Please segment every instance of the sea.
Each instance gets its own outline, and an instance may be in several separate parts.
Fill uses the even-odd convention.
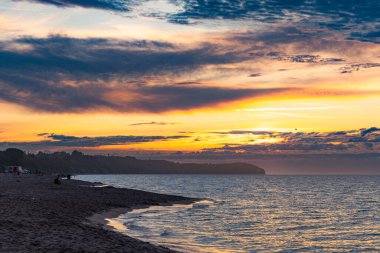
[[[136,238],[184,252],[380,252],[380,176],[283,176],[261,175],[78,175],[76,179],[107,184],[116,187],[129,188],[161,193],[201,198],[204,200],[189,205],[157,206],[131,211],[109,221],[115,225],[115,230]]]

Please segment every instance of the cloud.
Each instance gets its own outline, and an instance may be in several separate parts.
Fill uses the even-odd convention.
[[[377,46],[366,43],[356,42],[358,41],[345,40],[342,36],[325,29],[316,28],[310,29],[305,29],[301,27],[296,27],[295,24],[286,26],[273,26],[256,31],[234,32],[225,33],[225,41],[234,42],[241,48],[247,48],[247,53],[251,56],[251,60],[257,62],[265,62],[269,60],[292,63],[321,65],[334,64],[341,66],[345,63],[345,65],[356,64],[351,61],[359,56],[362,57],[368,55],[369,52],[377,48]],[[285,68],[279,68],[278,71],[285,71],[290,70]],[[256,70],[260,73],[262,69]]]
[[[376,29],[378,30],[370,30],[364,33],[357,31],[351,33],[351,39],[357,39],[361,41],[368,42],[373,42],[380,43],[380,31],[379,29],[380,27],[379,24]],[[378,24],[378,20],[377,23]]]
[[[43,133],[38,133],[37,136],[43,137],[44,136],[48,136],[51,134],[49,133],[45,133],[47,132]]]
[[[227,136],[242,135],[246,137],[244,143],[226,143],[224,146],[216,148],[209,148],[198,151],[197,153],[208,156],[221,155],[235,156],[277,155],[298,154],[296,155],[311,154],[353,154],[380,153],[380,128],[373,127],[354,130],[327,132],[293,132],[237,130],[213,132],[208,133],[207,139],[213,139],[212,135],[225,135]],[[165,136],[138,136],[128,135],[87,137],[45,133],[39,133],[37,136],[46,138],[44,140],[29,142],[0,142],[0,146],[5,147],[16,147],[30,149],[40,149],[80,147],[93,147],[125,145],[135,143],[176,140],[176,139],[191,138],[195,141],[201,141],[200,137],[193,136],[190,132],[181,132],[181,135]]]
[[[380,128],[372,127],[367,129],[352,130],[348,131],[324,132],[288,132],[237,130],[218,132],[214,132],[211,134],[226,135],[246,135],[248,140],[245,144],[226,143],[223,147],[207,149],[202,151],[221,154],[225,153],[230,154],[236,153],[255,154],[289,154],[328,153],[363,153],[372,152],[379,153],[380,147]],[[260,140],[272,139],[268,143]]]
[[[117,136],[109,136],[87,137],[81,137],[65,135],[54,134],[50,134],[42,133],[37,136],[44,136],[48,139],[46,140],[30,142],[0,142],[0,146],[7,147],[15,147],[13,146],[24,148],[43,148],[66,147],[95,147],[115,145],[125,145],[127,144],[160,141],[172,140],[176,139],[187,138],[188,136],[181,135],[169,136],[125,136],[121,135]]]
[[[158,122],[152,121],[150,122],[142,122],[130,124],[129,126],[134,126],[149,125],[175,125],[180,123],[166,122]]]
[[[307,0],[257,1],[235,0],[236,1],[215,0],[211,1],[185,0],[174,0],[169,2],[174,7],[172,12],[169,13],[165,10],[154,9],[150,8],[140,10],[142,16],[160,18],[178,24],[189,24],[201,21],[216,20],[224,20],[228,21],[233,20],[252,21],[270,24],[281,23],[296,24],[297,26],[310,27],[322,27],[341,32],[346,33],[347,38],[373,42],[379,42],[379,22],[378,11],[380,4],[377,0],[358,1],[354,0],[336,1],[315,0],[311,1]],[[145,3],[150,2],[146,0],[139,1],[131,0],[25,0],[26,1],[53,5],[59,7],[78,7],[102,9],[106,11],[112,11],[125,13],[138,8]]]
[[[138,111],[157,112],[176,110],[186,110],[246,98],[281,92],[287,89],[270,88],[266,89],[246,89],[211,87],[198,84],[173,85],[161,84],[162,80],[173,79],[184,74],[189,74],[208,65],[221,65],[244,61],[250,57],[243,52],[227,50],[211,44],[203,44],[198,47],[190,49],[183,48],[179,45],[155,41],[134,41],[112,40],[92,38],[88,39],[79,39],[56,36],[45,38],[22,38],[10,41],[0,42],[0,99],[28,107],[35,110],[51,112],[77,112],[102,109],[123,112],[134,112]],[[11,44],[17,44],[27,46],[28,50],[9,49]]]
[[[380,134],[380,128],[372,127],[367,129],[362,129],[361,132],[361,136],[365,136],[369,134],[374,133]]]
[[[286,25],[271,25],[255,31],[231,31],[225,34],[226,41],[234,42],[238,43],[239,48],[245,47],[250,49],[249,53],[252,59],[270,59],[278,61],[300,63],[323,64],[355,64],[350,60],[355,59],[359,56],[364,60],[363,56],[368,56],[368,52],[370,52],[377,48],[377,45],[344,39],[346,37],[338,32],[329,30],[325,28],[315,27],[304,27],[298,24],[288,24]],[[283,71],[287,69],[279,68]]]
[[[0,67],[7,68],[11,70],[17,67],[27,70],[31,68],[36,69],[41,68],[53,71],[60,71],[62,75],[70,76],[70,74],[80,75],[89,78],[93,75],[98,74],[110,78],[116,74],[122,74],[126,76],[131,76],[152,75],[166,73],[180,73],[184,71],[190,71],[207,64],[223,64],[236,62],[241,60],[239,52],[224,52],[220,50],[215,45],[205,44],[197,48],[191,49],[185,49],[170,43],[155,41],[132,41],[112,40],[96,38],[84,39],[56,36],[51,36],[47,38],[31,38],[29,37],[1,43],[1,56],[8,63],[2,62]],[[6,48],[13,44],[27,46],[31,49],[27,51],[10,51]],[[91,79],[97,79],[97,76]]]
[[[250,77],[258,77],[263,75],[260,73],[253,73],[248,76]]]
[[[267,56],[273,59],[280,61],[294,62],[301,63],[340,63],[345,61],[344,59],[338,58],[322,58],[321,56],[317,55],[310,55],[306,54],[300,55],[289,55],[279,52],[271,52],[267,54]]]
[[[342,74],[352,73],[353,72],[359,71],[363,69],[373,68],[380,67],[380,63],[361,63],[357,64],[353,64],[345,66],[339,69]]]
[[[50,4],[59,7],[73,7],[77,6],[87,8],[91,8],[102,9],[112,11],[124,12],[130,10],[128,5],[134,2],[133,0],[78,0],[24,0],[26,1],[39,3],[46,4]]]
[[[339,2],[333,2],[320,0],[310,1],[305,0],[295,1],[291,0],[275,1],[246,1],[244,0],[230,1],[217,0],[213,1],[205,1],[183,0],[185,1],[176,1],[183,6],[183,11],[176,15],[178,20],[185,19],[251,19],[271,22],[278,21],[288,21],[294,19],[308,19],[316,18],[321,19],[320,22],[324,22],[325,24],[337,27],[344,21],[364,22],[369,20],[373,20],[377,18],[377,13],[375,7],[380,6],[376,0],[370,0],[363,3],[352,0],[348,0],[343,3]]]
[[[242,20],[246,21],[250,20],[267,23],[292,23],[298,26],[308,27],[312,26],[317,27],[324,27],[333,30],[344,32],[349,31],[346,36],[353,39],[364,40],[374,42],[379,42],[378,29],[379,20],[377,11],[380,7],[379,1],[375,0],[360,2],[354,0],[340,1],[329,1],[319,0],[309,1],[305,0],[295,1],[291,0],[277,1],[247,1],[243,0],[233,1],[215,0],[217,1],[205,1],[183,0],[185,1],[175,1],[182,6],[182,11],[168,17],[171,22],[183,24],[191,23],[200,20],[220,19],[229,20]]]
[[[301,42],[305,43],[305,46],[310,45],[309,43],[314,44],[317,38],[321,39],[323,37],[331,36],[332,34],[324,30],[318,29],[304,29],[301,27],[297,27],[296,24],[290,24],[286,26],[280,26],[272,25],[266,29],[255,31],[234,32],[230,34],[229,39],[233,41],[237,41],[241,43],[250,45],[254,45],[262,51],[255,52],[256,55],[260,56],[264,56],[268,53],[273,52],[273,56],[283,54],[280,52],[275,52],[274,50],[278,50],[278,46],[284,44],[291,44]],[[261,50],[273,47],[273,51],[266,52]]]

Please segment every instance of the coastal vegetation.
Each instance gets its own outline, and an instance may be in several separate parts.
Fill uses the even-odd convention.
[[[14,148],[10,148],[0,152],[0,166],[4,169],[8,166],[22,166],[33,173],[53,173],[76,174],[265,174],[265,170],[257,166],[246,163],[231,163],[217,164],[205,163],[201,164],[195,163],[180,163],[163,160],[141,160],[134,157],[122,156],[88,155],[78,151],[74,151],[70,153],[64,152],[44,153],[39,151],[37,154],[27,153],[21,150]]]

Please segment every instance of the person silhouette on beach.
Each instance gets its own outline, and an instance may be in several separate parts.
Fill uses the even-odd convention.
[[[58,184],[59,186],[61,183],[59,174],[54,180],[54,184]]]

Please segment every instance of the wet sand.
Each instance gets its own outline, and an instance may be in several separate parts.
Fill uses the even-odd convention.
[[[53,184],[54,177],[46,176],[22,175],[18,177],[9,175],[0,174],[0,252],[174,252],[173,250],[138,240],[104,228],[105,223],[104,218],[115,217],[119,214],[134,208],[140,208],[144,206],[159,205],[168,205],[176,203],[189,203],[196,200],[179,196],[166,195],[134,190],[109,187],[91,187],[92,183],[74,180],[63,180],[61,185]]]

